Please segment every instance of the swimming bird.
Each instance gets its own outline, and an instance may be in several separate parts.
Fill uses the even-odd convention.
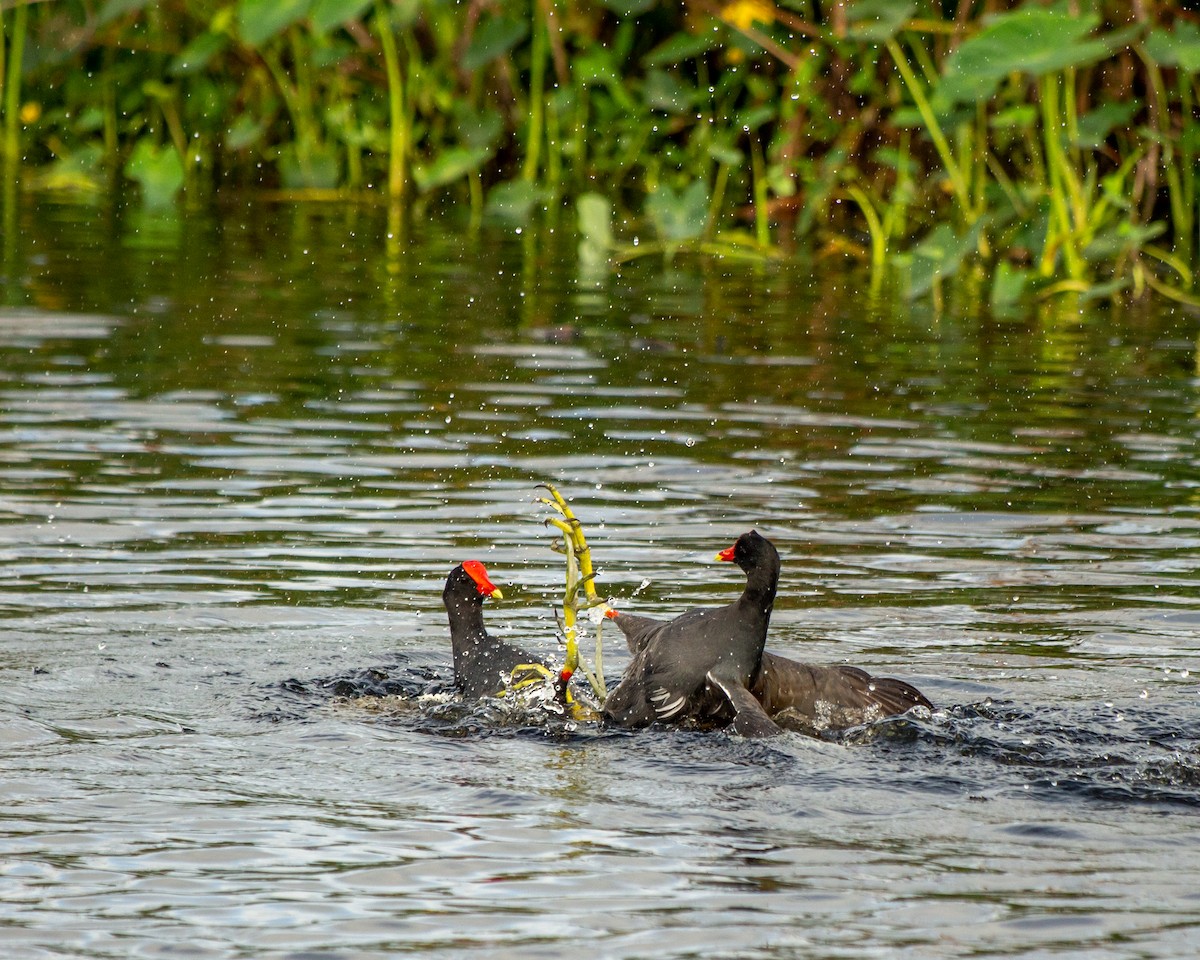
[[[796,661],[763,648],[747,688],[777,730],[780,723],[812,733],[837,730],[904,713],[916,706],[932,709],[930,701],[910,683],[890,677],[875,677],[860,668],[844,664],[813,664]],[[605,614],[623,631],[633,658],[631,670],[646,656],[643,652],[668,624],[684,622],[700,611],[692,611],[672,622],[610,611]],[[632,683],[617,706],[621,713],[613,719],[633,718],[624,725],[637,726],[649,715],[633,699],[635,687]],[[774,732],[750,708],[741,723],[767,734]],[[737,711],[740,692],[723,684],[720,688],[730,707]],[[675,708],[672,717],[656,717],[649,719],[669,719],[684,710],[684,702],[675,707],[677,698],[663,699],[660,706]],[[732,560],[736,547],[718,554],[719,559]],[[723,712],[721,703],[710,704],[710,709],[719,719]]]
[[[752,530],[738,538],[735,544],[717,555],[718,560],[735,562],[747,575],[746,586],[737,601],[719,608],[691,610],[667,622],[610,611],[604,613],[625,633],[633,658],[616,688],[607,697],[602,711],[607,718],[624,727],[643,727],[655,722],[678,722],[688,718],[729,722],[735,732],[748,736],[769,736],[781,731],[749,689],[759,671],[780,571],[780,556],[771,542]]]
[[[860,668],[845,664],[814,664],[799,662],[767,650],[763,654],[758,674],[749,689],[775,723],[790,727],[795,726],[809,733],[841,730],[888,717],[901,715],[918,706],[932,710],[932,704],[918,689],[905,681],[890,677],[875,677]]]
[[[443,600],[449,620],[456,685],[465,697],[471,699],[497,695],[505,690],[516,668],[528,665],[545,666],[540,659],[522,649],[487,633],[483,618],[484,598],[502,599],[502,592],[492,584],[483,563],[469,559],[455,567],[448,575],[443,593]]]

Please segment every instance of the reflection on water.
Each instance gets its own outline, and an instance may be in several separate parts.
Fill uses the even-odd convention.
[[[993,955],[1188,956],[1198,932],[1200,716],[1195,319],[1164,312],[1090,314],[1046,305],[1021,320],[993,320],[965,301],[934,318],[926,306],[867,302],[832,266],[638,262],[604,276],[576,276],[562,235],[468,236],[426,228],[391,254],[372,211],[278,207],[144,223],[119,210],[27,204],[4,239],[0,341],[1,764],[0,915],[13,955],[160,956],[187,947],[192,956],[557,955],[582,948],[610,957],[791,956]],[[549,478],[573,495],[599,564],[601,588],[637,612],[666,615],[737,592],[739,576],[706,560],[751,525],[772,537],[785,559],[770,645],[801,660],[842,661],[914,680],[941,708],[822,741],[790,736],[764,744],[684,731],[616,732],[449,698],[449,647],[440,598],[446,571],[471,555],[485,560],[507,599],[487,609],[492,629],[552,655],[560,568],[533,489]],[[625,662],[609,645],[610,676]]]

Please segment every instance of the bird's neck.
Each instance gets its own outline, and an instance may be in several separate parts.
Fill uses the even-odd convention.
[[[747,582],[741,600],[743,604],[766,617],[770,615],[776,595],[779,572],[778,563],[760,565],[747,572]]]
[[[477,652],[486,634],[483,616],[482,604],[469,601],[452,601],[453,607],[448,607],[450,630],[454,661],[456,670],[461,669],[462,665],[470,661]]]

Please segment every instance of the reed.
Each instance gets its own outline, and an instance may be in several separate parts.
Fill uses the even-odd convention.
[[[1153,291],[1190,303],[1200,245],[1199,151],[1200,28],[1176,7],[1123,0],[1077,0],[1070,10],[1029,0],[948,3],[932,0],[850,0],[837,4],[735,0],[674,6],[639,0],[609,0],[569,8],[552,0],[239,0],[216,11],[200,0],[40,3],[0,2],[0,70],[4,165],[13,177],[21,156],[32,187],[107,190],[112,169],[125,169],[148,199],[206,196],[227,188],[294,188],[363,200],[383,196],[410,215],[436,207],[463,210],[466,223],[553,224],[563,208],[587,194],[604,193],[620,226],[607,249],[615,259],[652,250],[668,255],[769,255],[800,244],[859,256],[879,286],[889,277],[933,276],[907,287],[914,296],[930,294],[968,262],[995,276],[994,298],[1028,300],[1067,289],[1131,296]],[[185,176],[173,192],[175,153]]]
[[[4,30],[5,14],[0,6],[0,80],[3,84],[3,153],[6,178],[15,178],[20,157],[20,108],[22,73],[26,35],[28,26],[28,5],[21,3],[13,7],[11,28]]]

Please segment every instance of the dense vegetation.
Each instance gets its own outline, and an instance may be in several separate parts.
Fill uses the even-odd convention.
[[[1068,290],[1086,296],[1133,296],[1151,290],[1193,303],[1200,225],[1197,193],[1200,16],[1186,4],[1131,0],[838,0],[686,0],[124,0],[0,0],[4,178],[36,190],[102,191],[130,179],[150,207],[202,201],[234,188],[285,190],[301,195],[387,200],[406,216],[450,208],[477,223],[487,216],[521,224],[573,214],[582,236],[581,255],[601,258],[687,250],[760,256],[801,244],[864,259],[878,282],[894,276],[912,296],[932,291],[966,264],[986,271],[994,306]]]

